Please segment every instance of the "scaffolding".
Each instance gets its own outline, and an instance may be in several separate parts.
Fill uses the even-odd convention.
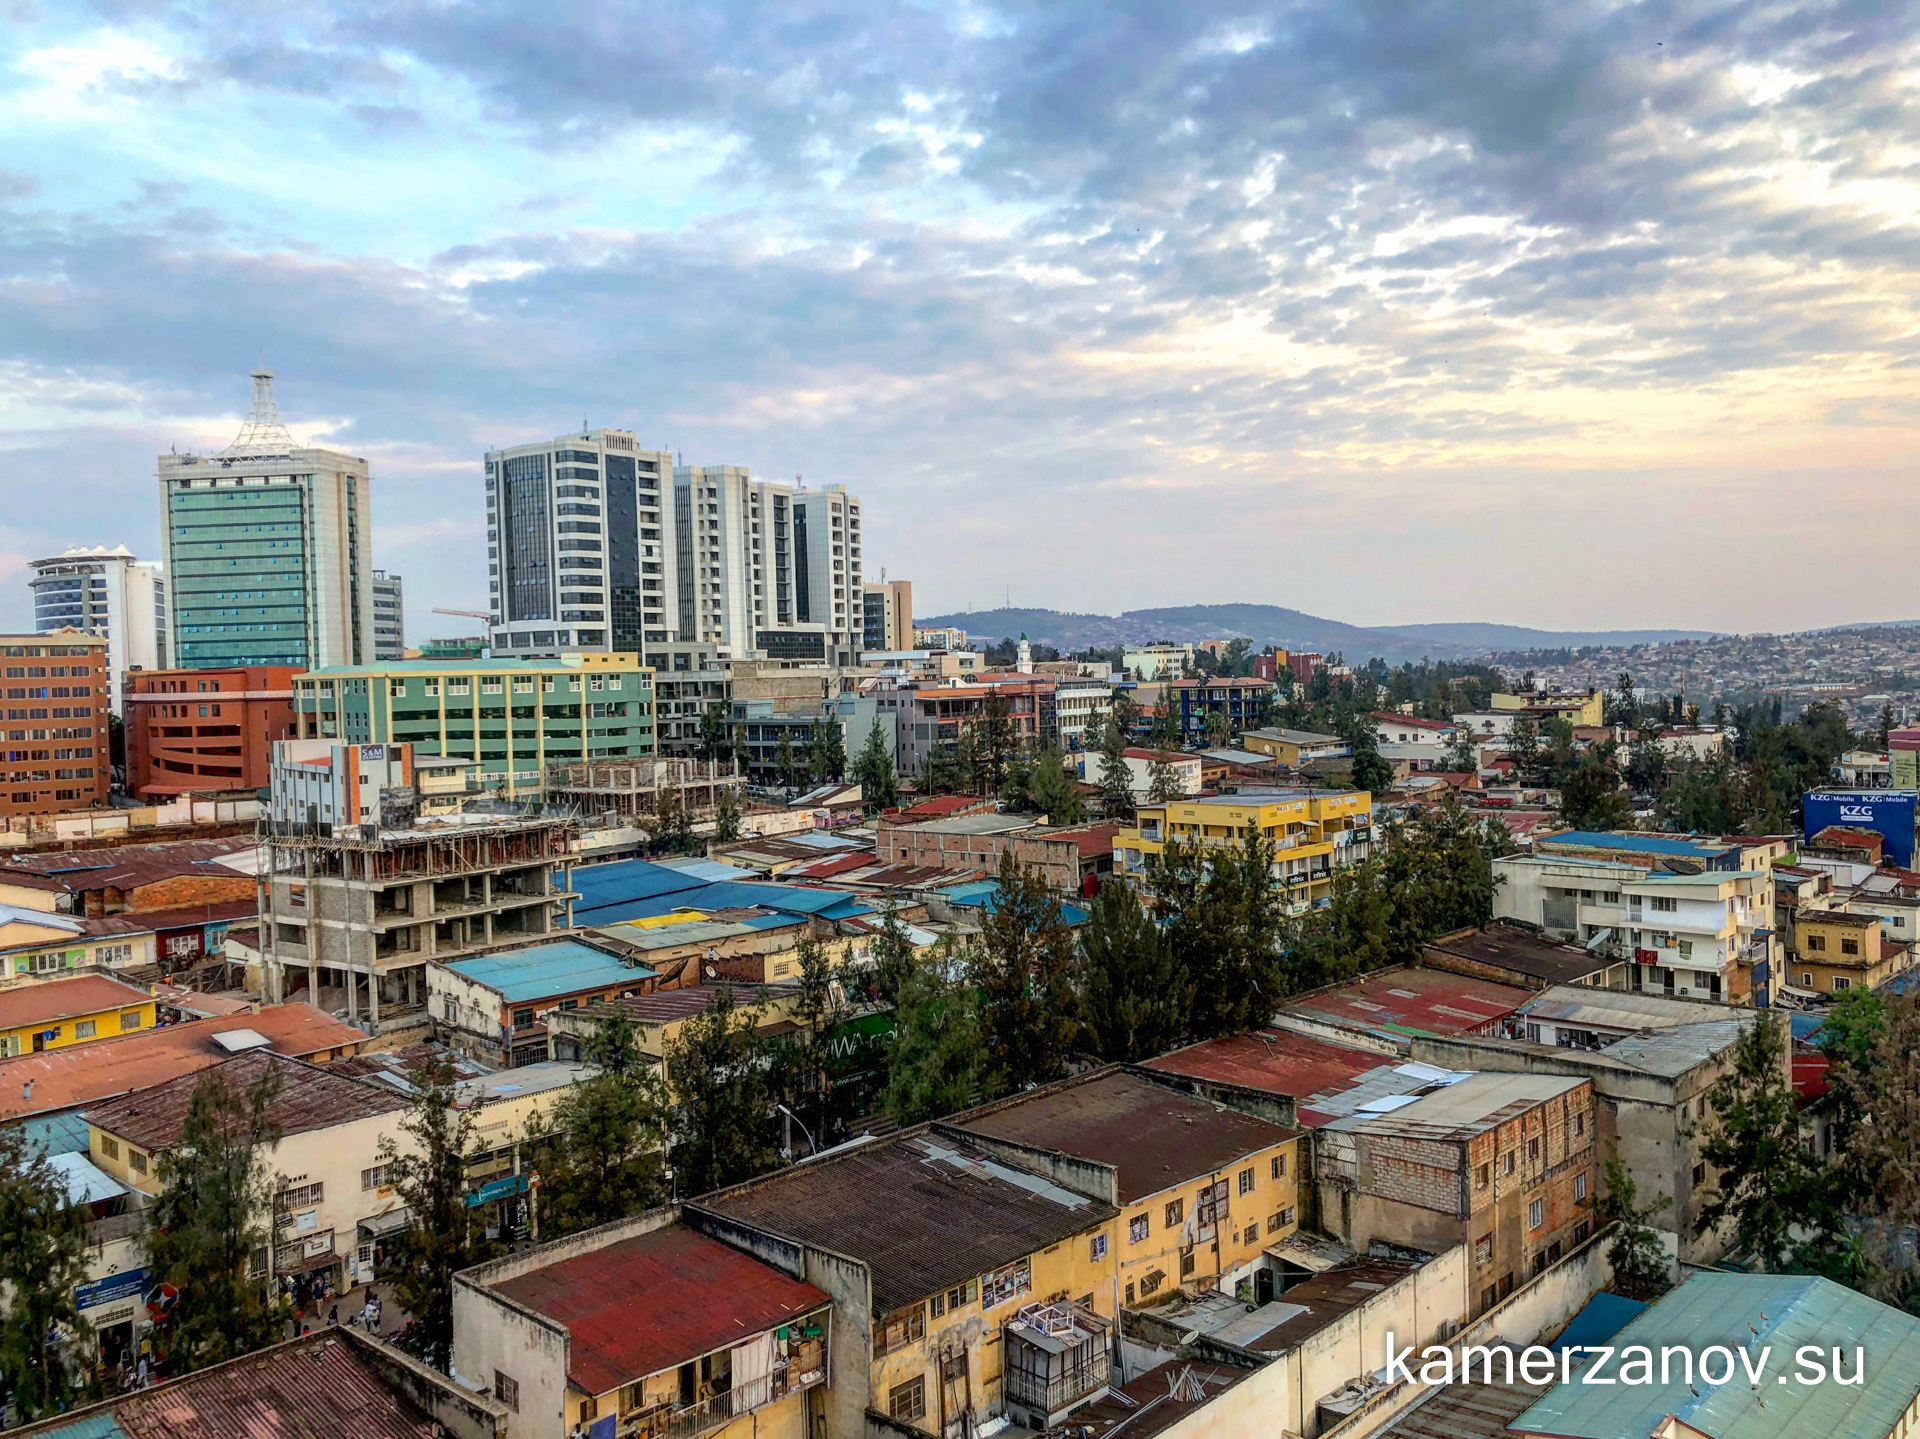
[[[549,764],[545,787],[550,803],[571,804],[586,814],[616,814],[627,818],[657,815],[662,794],[675,793],[690,816],[703,817],[717,809],[721,795],[730,790],[738,801],[747,780],[733,768],[722,769],[716,762],[664,757]]]

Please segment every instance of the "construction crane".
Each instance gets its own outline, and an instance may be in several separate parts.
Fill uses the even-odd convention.
[[[434,607],[431,612],[435,614],[463,617],[469,617],[491,622],[492,616],[490,612],[482,612],[458,609]]]

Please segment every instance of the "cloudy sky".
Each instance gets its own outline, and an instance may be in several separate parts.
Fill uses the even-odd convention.
[[[1361,623],[1472,619],[1542,624],[1787,628],[1919,615],[1920,297],[1920,6],[1895,0],[1555,3],[1317,0],[1275,5],[819,0],[749,3],[0,1],[0,623],[26,618],[25,559],[79,541],[158,552],[154,453],[230,440],[264,353],[295,434],[369,456],[375,467],[376,561],[407,576],[411,636],[469,628],[426,611],[485,599],[478,454],[589,422],[625,426],[694,460],[847,485],[867,499],[869,568],[913,579],[920,612],[1013,602],[1085,610],[1218,601],[1269,601]]]

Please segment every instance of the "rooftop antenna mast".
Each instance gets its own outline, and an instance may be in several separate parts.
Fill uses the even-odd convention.
[[[234,441],[219,454],[227,456],[283,454],[294,448],[294,440],[280,416],[272,387],[273,373],[261,363],[252,371],[253,393],[248,416]]]

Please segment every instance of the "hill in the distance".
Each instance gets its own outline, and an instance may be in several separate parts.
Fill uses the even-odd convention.
[[[1659,630],[1563,632],[1487,623],[1435,623],[1390,627],[1361,627],[1273,605],[1224,604],[1130,610],[1119,615],[1079,614],[1034,608],[1007,608],[915,618],[920,626],[954,626],[986,641],[1022,634],[1065,651],[1166,640],[1176,642],[1244,636],[1256,645],[1344,654],[1352,662],[1378,657],[1392,664],[1428,658],[1470,658],[1503,651],[1606,645],[1626,645],[1709,638],[1713,631]]]

